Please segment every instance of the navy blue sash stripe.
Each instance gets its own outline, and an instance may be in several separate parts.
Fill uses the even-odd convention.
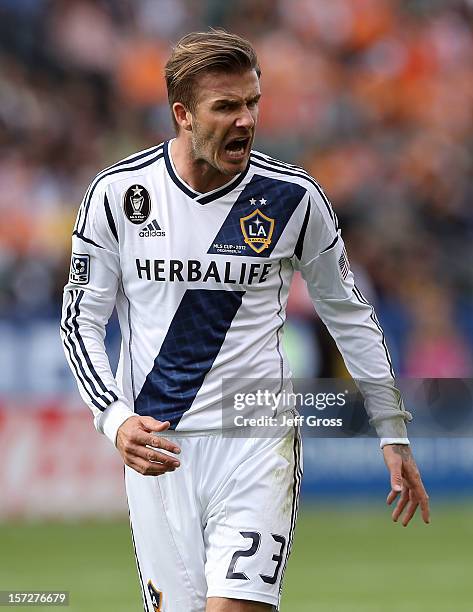
[[[144,168],[154,163],[163,157],[163,145],[160,146],[147,152],[142,153],[122,162],[120,162],[112,166],[98,175],[92,183],[84,201],[83,214],[80,210],[77,225],[75,226],[81,226],[79,232],[81,234],[83,233],[86,225],[88,211],[90,206],[91,200],[96,187],[103,178],[122,172],[128,172]],[[138,165],[128,167],[128,165],[157,152],[157,154]],[[79,216],[81,220],[79,223]]]
[[[184,294],[171,322],[152,369],[149,373],[135,402],[135,412],[143,416],[148,415],[162,421],[170,421],[171,429],[175,429],[183,415],[192,405],[197,394],[220,351],[232,322],[241,305],[244,291],[211,290],[207,289],[188,289]]]

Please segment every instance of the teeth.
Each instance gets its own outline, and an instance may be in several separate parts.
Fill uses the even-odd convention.
[[[227,152],[230,157],[240,157],[244,152],[244,147],[242,147],[238,149],[228,150]]]
[[[239,159],[243,157],[245,153],[247,144],[249,140],[248,137],[239,137],[231,140],[225,145],[226,154],[230,157],[235,159]]]

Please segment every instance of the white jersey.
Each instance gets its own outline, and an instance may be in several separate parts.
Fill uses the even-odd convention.
[[[301,270],[315,307],[337,343],[351,375],[356,379],[393,380],[393,373],[384,337],[372,307],[356,288],[334,211],[319,185],[303,170],[254,151],[246,170],[221,187],[201,195],[181,180],[172,164],[169,142],[129,157],[100,173],[89,187],[80,208],[74,231],[70,279],[65,288],[61,330],[66,354],[78,382],[81,395],[94,414],[97,428],[114,440],[118,426],[133,412],[171,422],[171,428],[183,431],[204,431],[221,427],[222,380],[247,378],[287,380],[292,375],[281,343],[290,281],[295,270]],[[116,378],[112,374],[104,346],[105,325],[116,305],[122,334],[121,356]],[[397,403],[401,425],[383,433],[395,438],[405,437],[402,407]]]

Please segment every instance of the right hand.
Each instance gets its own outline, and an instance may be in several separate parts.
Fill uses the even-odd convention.
[[[413,517],[419,505],[420,506],[422,518],[426,524],[430,523],[430,517],[429,498],[422,482],[421,477],[409,445],[392,444],[383,446],[383,452],[386,465],[390,473],[391,481],[391,490],[387,498],[387,504],[391,505],[396,499],[400,495],[392,515],[393,522],[397,522],[402,514],[402,523],[405,528]]]
[[[172,472],[181,464],[176,458],[156,450],[162,449],[172,453],[180,453],[180,448],[174,443],[168,439],[156,436],[151,432],[164,432],[171,426],[168,421],[162,422],[149,416],[132,416],[122,423],[117,432],[116,445],[123,459],[124,463],[142,475],[158,476],[168,472]]]

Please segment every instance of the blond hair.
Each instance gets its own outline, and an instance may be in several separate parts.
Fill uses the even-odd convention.
[[[259,77],[261,73],[255,51],[249,42],[237,35],[229,33],[221,29],[211,29],[207,32],[193,32],[181,38],[173,48],[172,53],[165,67],[165,77],[167,88],[169,104],[171,108],[173,122],[177,131],[178,126],[172,111],[173,104],[178,101],[191,111],[195,110],[197,98],[196,78],[203,73],[222,72],[239,73],[254,69]]]

